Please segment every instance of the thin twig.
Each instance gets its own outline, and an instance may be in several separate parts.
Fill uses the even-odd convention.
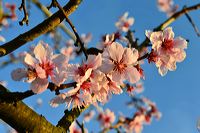
[[[198,27],[197,27],[192,19],[186,11],[185,15],[188,20],[191,24],[195,31],[198,37],[200,36],[200,33]],[[186,8],[185,6],[184,9]]]
[[[57,12],[53,14],[53,15],[42,22],[36,26],[26,32],[21,34],[15,38],[8,42],[0,46],[0,57],[4,56],[12,52],[18,48],[22,46],[28,42],[32,41],[39,36],[46,33],[50,31],[59,25],[64,19],[65,18],[62,12],[61,11],[57,11]],[[69,15],[77,9],[79,5],[82,1],[83,0],[70,0],[63,8],[66,12],[67,15]]]
[[[22,0],[21,4],[19,8],[20,12],[21,11],[23,10],[24,16],[22,20],[20,21],[19,22],[20,26],[22,26],[25,22],[27,26],[29,22],[28,17],[28,13],[26,9],[26,5],[25,0]]]
[[[85,133],[83,122],[82,125],[77,119],[76,121],[77,125],[81,128],[81,132],[84,133]]]
[[[84,44],[79,36],[79,33],[78,35],[77,31],[75,27],[68,17],[68,16],[64,10],[61,6],[57,1],[58,0],[53,0],[51,1],[55,1],[51,3],[56,4],[57,8],[58,7],[60,11],[63,11],[61,12],[65,15],[65,19],[68,23],[72,29],[76,37],[75,47],[76,45],[77,47],[79,43],[80,45],[80,47],[84,54],[87,60],[88,57],[87,52],[87,51],[84,46]],[[52,5],[54,6],[56,5],[54,5]]]
[[[137,59],[137,61],[139,61],[149,57],[149,53],[147,53]]]

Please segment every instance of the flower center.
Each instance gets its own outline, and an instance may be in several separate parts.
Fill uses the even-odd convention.
[[[48,61],[47,62],[43,62],[40,64],[38,65],[44,69],[47,77],[50,75],[53,75],[54,64],[52,62]]]
[[[104,120],[105,122],[106,123],[110,123],[110,117],[109,116],[105,116]]]
[[[127,28],[129,28],[129,26],[130,26],[128,22],[124,22],[123,26]]]
[[[78,67],[77,73],[81,76],[84,76],[86,71],[88,70],[88,68],[86,64],[85,64],[82,66]]]
[[[128,65],[121,63],[123,62],[115,62],[115,64],[114,62],[115,66],[114,70],[119,72],[122,73],[127,66]]]
[[[84,90],[86,91],[90,91],[89,90],[91,86],[91,83],[87,81],[84,81],[80,87]]]
[[[164,39],[164,42],[162,43],[162,47],[167,50],[171,50],[169,49],[173,48],[174,41],[172,40]]]

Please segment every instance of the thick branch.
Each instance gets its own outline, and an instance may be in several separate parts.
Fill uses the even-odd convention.
[[[70,126],[73,122],[75,119],[76,121],[76,117],[77,119],[79,115],[86,109],[88,108],[86,107],[82,107],[79,109],[80,108],[75,108],[69,111],[67,110],[66,109],[64,113],[66,114],[60,119],[60,120],[57,125],[57,127],[61,127],[67,130],[68,130]]]
[[[33,90],[29,90],[24,92],[11,92],[7,91],[7,89],[1,85],[0,84],[0,96],[1,100],[3,100],[7,102],[8,103],[12,103],[20,101],[31,96],[35,95],[36,94],[31,91]],[[58,93],[59,95],[59,90],[62,90],[67,88],[74,87],[76,86],[76,82],[74,82],[66,84],[61,84],[60,86],[56,86],[56,85],[50,82],[48,86],[48,89],[51,91],[55,91],[57,95]],[[3,90],[5,91],[1,91],[1,90]]]
[[[53,29],[57,26],[63,21],[65,17],[62,12],[63,11],[58,11],[50,17],[32,29],[20,35],[14,39],[9,42],[6,43],[1,46],[0,47],[0,57],[4,56],[10,53],[21,46],[30,41],[31,41],[37,37]],[[63,8],[68,16],[74,11],[76,10],[79,4],[80,4],[82,0],[70,0]]]
[[[198,4],[197,4],[193,6],[185,8],[178,12],[173,15],[157,27],[153,29],[155,30],[153,31],[157,31],[162,30],[168,26],[176,20],[181,16],[187,13],[188,12],[199,9],[200,7],[200,3]],[[140,50],[144,47],[148,46],[149,42],[150,42],[148,38],[146,38],[141,44],[139,47],[139,51]]]
[[[19,132],[22,133],[28,132],[35,133],[43,132],[48,133],[65,133],[66,131],[66,130],[60,127],[56,127],[50,123],[41,115],[39,115],[26,105],[22,102],[20,101],[13,103],[9,103],[5,101],[5,99],[0,96],[0,119],[1,119]],[[5,87],[0,86],[0,91],[1,93],[7,91]]]

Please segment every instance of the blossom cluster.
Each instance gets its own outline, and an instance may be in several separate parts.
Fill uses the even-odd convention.
[[[117,42],[117,39],[124,40],[120,32],[127,32],[133,23],[134,19],[130,17],[129,19],[127,11],[119,20],[116,24],[116,27],[120,30],[111,35],[107,34],[104,39],[102,53],[100,52],[95,55],[88,55],[88,59],[81,64],[71,64],[68,62],[72,55],[72,50],[68,50],[71,46],[67,50],[62,49],[60,54],[54,54],[51,47],[43,42],[39,42],[37,46],[33,48],[31,53],[23,53],[24,57],[23,62],[26,68],[18,68],[11,73],[12,79],[18,81],[22,80],[31,83],[30,88],[34,93],[41,93],[47,89],[49,84],[49,79],[58,87],[62,84],[69,82],[74,82],[75,86],[61,93],[51,100],[50,104],[55,107],[62,103],[66,103],[68,108],[72,108],[90,105],[90,104],[97,105],[100,103],[105,104],[113,94],[121,94],[123,91],[122,86],[128,82],[132,85],[127,86],[127,92],[131,93],[137,85],[141,78],[144,78],[144,74],[142,69],[140,66],[141,61],[139,61],[143,51],[139,51],[131,45],[130,47],[124,47],[121,43]],[[169,69],[171,71],[176,69],[176,62],[182,62],[186,56],[184,49],[188,48],[186,40],[180,37],[174,39],[174,34],[170,26],[162,31],[152,32],[150,31],[146,31],[146,35],[152,43],[152,49],[148,57],[147,56],[149,62],[154,62],[158,68],[160,74],[164,76]],[[83,36],[82,38],[87,44],[91,39],[91,35]],[[128,38],[125,42],[129,46]],[[138,91],[142,92],[142,87]]]
[[[140,49],[135,38],[131,35],[131,39],[123,36],[123,33],[133,32],[130,29],[134,22],[134,18],[128,16],[128,11],[122,16],[120,17],[118,22],[116,22],[117,31],[111,34],[107,34],[103,36],[99,46],[100,50],[97,54],[89,54],[87,60],[84,60],[82,64],[72,64],[69,60],[75,58],[75,51],[82,51],[74,47],[74,41],[71,40],[67,42],[66,47],[62,48],[59,54],[54,52],[52,47],[41,41],[34,47],[32,47],[30,52],[25,52],[19,57],[23,58],[23,63],[26,68],[18,68],[12,71],[11,76],[14,81],[22,81],[30,83],[30,89],[35,93],[41,93],[48,89],[51,81],[58,89],[62,85],[70,83],[75,83],[71,88],[64,90],[54,90],[58,91],[57,96],[50,101],[50,106],[57,107],[59,104],[66,103],[68,109],[73,108],[79,108],[83,106],[88,106],[92,104],[97,107],[99,103],[105,104],[113,94],[117,95],[123,93],[125,86],[127,92],[133,96],[132,92],[141,93],[143,90],[142,82],[139,81],[145,77],[142,69],[140,65],[145,62],[140,61],[147,54],[148,62],[154,62],[159,72],[163,77],[168,71],[172,71],[176,70],[176,63],[184,60],[186,56],[185,50],[187,47],[187,41],[181,37],[174,38],[174,32],[170,26],[162,31],[146,31],[146,35],[152,45],[151,50],[148,54],[148,50],[146,47]],[[157,109],[154,103],[146,98],[141,98],[143,99],[138,101],[146,106],[135,104],[137,111],[132,118],[124,117],[122,116],[119,121],[126,132],[134,131],[135,133],[139,133],[143,130],[143,125],[151,123],[152,117],[160,118],[160,113]],[[113,123],[115,122],[115,113],[107,109],[105,112],[101,111],[97,117],[103,128],[111,128]],[[159,1],[162,10],[168,13],[172,13],[172,1],[167,1],[163,4],[164,1]],[[81,36],[82,41],[86,44],[91,41],[91,34]],[[70,128],[70,132],[81,132],[81,130],[76,128],[75,122]],[[94,113],[90,113],[85,121],[89,121],[90,117],[95,115]]]
[[[94,110],[90,110],[89,112],[84,115],[84,121],[88,121],[87,122],[93,119],[94,118],[98,121],[101,127],[102,132],[107,131],[110,129],[113,129],[117,131],[123,132],[127,132],[141,133],[143,129],[144,125],[148,125],[151,124],[153,118],[156,118],[158,121],[161,117],[161,113],[158,110],[155,103],[151,101],[145,97],[140,97],[140,98],[133,96],[132,95],[132,99],[129,104],[132,104],[132,107],[134,107],[136,111],[133,116],[126,116],[121,113],[118,119],[116,113],[115,113],[109,109],[106,109],[104,110],[100,107],[97,108],[97,115],[98,116],[94,117],[95,112]],[[77,127],[76,130],[79,130]]]
[[[174,38],[174,33],[171,27],[169,27],[161,31],[154,32],[148,31],[146,31],[146,36],[148,37],[152,44],[152,50],[148,58],[149,62],[154,62],[158,68],[160,74],[163,76],[167,73],[168,70],[172,71],[176,70],[176,62],[181,62],[185,59],[186,55],[185,51],[183,50],[187,48],[187,42],[184,38],[180,37]]]
[[[112,94],[120,94],[124,91],[120,87],[124,81],[128,81],[134,84],[140,80],[140,75],[138,71],[134,66],[137,65],[138,53],[136,49],[125,48],[120,44],[114,41],[111,45],[105,48],[102,54],[94,55],[89,55],[87,61],[81,65],[77,64],[69,64],[65,67],[67,67],[67,71],[69,78],[74,80],[76,83],[76,87],[66,92],[62,93],[52,100],[51,103],[52,106],[56,106],[60,103],[66,102],[69,108],[72,103],[72,107],[81,107],[82,105],[86,106],[92,104],[97,105],[98,102],[102,103],[106,103],[111,95]]]

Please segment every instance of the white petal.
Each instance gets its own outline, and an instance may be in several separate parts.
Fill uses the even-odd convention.
[[[121,73],[117,71],[112,72],[112,73],[111,77],[112,75],[111,79],[116,82],[120,84],[122,84],[125,79],[125,77],[124,73]]]
[[[38,77],[42,79],[47,78],[45,70],[41,67],[37,65],[36,65],[35,69]]]
[[[27,52],[24,58],[24,63],[34,68],[35,66],[36,63],[37,65],[37,60],[28,53]]]
[[[174,48],[187,49],[187,41],[181,37],[178,37],[174,39]]]
[[[56,67],[60,67],[66,65],[67,64],[69,59],[68,58],[68,57],[62,54],[55,54],[57,55],[53,55],[52,60],[52,61]]]
[[[63,93],[59,94],[57,97],[53,98],[50,102],[50,104],[52,107],[56,107],[60,104],[61,104],[65,102],[66,95]]]
[[[131,17],[130,18],[129,17],[127,21],[131,27],[132,24],[133,26],[134,20],[134,19],[135,18]]]
[[[60,86],[60,84],[64,83],[66,81],[67,77],[67,73],[63,71],[62,72],[56,71],[55,71],[53,76],[51,76],[51,78],[52,82],[58,86]]]
[[[52,49],[47,45],[48,46],[43,46],[45,45],[41,42],[40,41],[36,47],[35,46],[34,53],[36,58],[41,62],[45,61],[51,58],[52,54],[53,54]]]
[[[36,78],[31,84],[30,88],[33,92],[38,94],[41,93],[47,89],[49,83],[47,79],[44,79]]]
[[[123,56],[123,63],[125,64],[129,64],[127,65],[132,64],[134,64],[137,60],[139,55],[137,50],[135,49],[131,50],[130,48],[125,48]]]
[[[107,59],[106,59],[104,60],[103,61],[102,66],[99,68],[102,72],[106,74],[111,72],[114,68],[114,64],[111,60]]]
[[[180,50],[180,52],[178,52],[175,56],[175,58],[177,62],[182,62],[186,57],[186,52],[184,50]]]
[[[163,40],[162,32],[160,31],[156,32],[152,32],[150,38],[150,40],[152,44],[152,49],[156,50],[160,48]]]
[[[94,55],[89,55],[88,57],[87,64],[89,68],[96,69],[100,66],[101,66],[102,62],[102,58],[101,54],[96,55],[98,56]]]
[[[125,71],[125,77],[129,82],[133,84],[134,83],[138,82],[140,79],[140,74],[135,67],[131,66],[128,66]]]
[[[159,66],[158,72],[159,70],[159,74],[162,76],[165,76],[167,74],[168,70],[165,66],[161,66],[160,68]]]
[[[116,42],[113,42],[109,47],[108,45],[107,49],[112,60],[113,59],[115,61],[120,62],[120,61],[122,58],[123,52],[124,54],[124,49],[122,45]]]
[[[22,68],[17,68],[19,69],[16,69],[11,72],[11,76],[13,80],[17,81],[21,81],[23,78],[27,78],[27,70]]]
[[[174,31],[173,33],[172,27],[170,27],[166,28],[163,32],[163,36],[164,38],[169,40],[173,40],[174,36]]]

